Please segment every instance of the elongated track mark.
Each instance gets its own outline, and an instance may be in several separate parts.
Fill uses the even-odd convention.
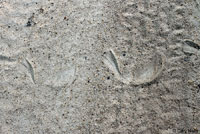
[[[188,40],[185,40],[185,43],[191,47],[195,48],[196,49],[200,50],[200,45],[197,44],[192,41]]]
[[[9,57],[2,55],[0,55],[0,61],[1,61],[14,62],[15,60]]]
[[[186,54],[190,54],[188,55],[194,54],[199,55],[200,53],[200,48],[199,44],[197,44],[194,42],[189,40],[185,40],[182,46],[182,51]]]
[[[24,62],[25,63],[21,63],[28,69],[29,74],[30,72],[31,78],[34,84],[35,84],[34,71],[32,66],[28,60],[26,58]]]
[[[113,51],[111,50],[109,51],[108,51],[104,57],[104,63],[108,65],[111,70],[116,74],[114,75],[120,76],[121,74],[120,70],[119,69],[118,63],[115,55]]]

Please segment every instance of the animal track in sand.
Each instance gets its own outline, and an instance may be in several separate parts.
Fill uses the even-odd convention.
[[[149,63],[144,63],[137,65],[136,66],[133,70],[128,73],[132,75],[130,75],[122,74],[119,68],[119,67],[116,55],[112,49],[111,48],[104,56],[104,62],[109,68],[111,70],[114,72],[116,78],[120,81],[126,84],[140,85],[143,84],[149,83],[156,79],[162,72],[164,68],[166,60],[166,56],[162,53],[157,51],[151,58],[151,61],[147,62]]]

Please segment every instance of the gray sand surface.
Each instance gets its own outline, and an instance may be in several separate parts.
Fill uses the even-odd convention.
[[[185,134],[200,134],[200,0],[195,0],[0,0],[0,134]]]

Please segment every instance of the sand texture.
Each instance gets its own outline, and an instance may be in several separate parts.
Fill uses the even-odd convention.
[[[0,0],[0,134],[185,134],[200,134],[200,0]]]

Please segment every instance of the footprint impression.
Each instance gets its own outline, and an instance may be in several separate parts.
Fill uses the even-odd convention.
[[[165,65],[166,57],[163,53],[159,52],[155,52],[151,59],[148,63],[143,63],[139,65],[135,65],[137,66],[133,68],[133,70],[128,74],[132,74],[127,77],[127,75],[121,73],[119,67],[115,52],[111,49],[105,55],[103,60],[105,64],[109,67],[110,70],[112,70],[116,78],[120,81],[126,84],[140,85],[143,84],[149,83],[156,79],[161,73],[163,70]]]

